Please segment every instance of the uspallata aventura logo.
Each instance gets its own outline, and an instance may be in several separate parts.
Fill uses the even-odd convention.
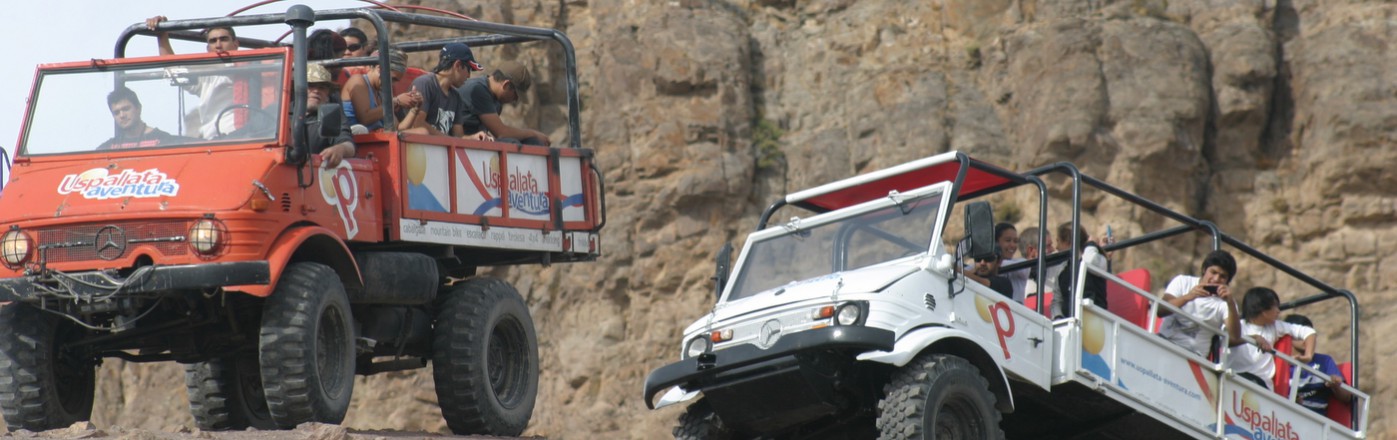
[[[56,191],[62,195],[77,193],[88,199],[102,200],[125,197],[146,198],[177,195],[180,187],[178,182],[157,169],[150,169],[138,172],[126,168],[117,174],[110,174],[106,168],[95,168],[76,174],[65,175]]]

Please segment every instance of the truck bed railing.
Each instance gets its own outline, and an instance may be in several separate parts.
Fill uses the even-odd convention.
[[[1220,368],[1225,364],[1230,335],[1223,329],[1214,327],[1188,313],[1150,292],[1145,291],[1112,273],[1093,266],[1082,264],[1088,271],[1081,271],[1077,283],[1073,286],[1084,286],[1085,279],[1088,273],[1104,278],[1108,282],[1125,287],[1133,295],[1146,299],[1149,303],[1147,326],[1143,330],[1156,335],[1160,329],[1155,325],[1159,320],[1154,318],[1158,317],[1158,311],[1162,308],[1171,312],[1174,316],[1188,320],[1214,336],[1222,338],[1218,353],[1212,353],[1218,361],[1212,362],[1186,349],[1184,351],[1196,356],[1201,360]],[[1077,309],[1075,316],[1081,316],[1083,310],[1090,301],[1075,301]],[[1081,295],[1080,288],[1074,295]]]
[[[1080,227],[1080,193],[1082,184],[1098,189],[1138,206],[1183,224],[1183,226],[1149,233],[1103,247],[1104,252],[1124,249],[1178,235],[1188,231],[1204,232],[1210,236],[1215,250],[1225,243],[1250,256],[1319,290],[1319,294],[1281,304],[1281,309],[1285,310],[1330,299],[1343,298],[1349,303],[1350,349],[1354,372],[1353,385],[1358,386],[1360,353],[1358,340],[1360,311],[1355,295],[1350,291],[1333,287],[1290,266],[1221,231],[1214,223],[1184,214],[1090,176],[1083,174],[1071,163],[1061,162],[1027,171],[1026,175],[1041,176],[1051,173],[1061,173],[1072,179],[1072,221],[1074,230]],[[1056,254],[1044,258],[1070,258],[1071,276],[1076,276],[1081,251],[1074,240],[1072,249],[1068,257],[1061,257]],[[1008,265],[1001,269],[1008,271],[1022,266]],[[1043,216],[1044,224],[1048,224]]]
[[[1282,362],[1301,367],[1292,369],[1290,391],[1284,396],[1242,379],[1226,367],[1229,343],[1226,332],[1206,325],[1152,293],[1143,290],[1105,270],[1082,264],[1077,286],[1081,286],[1089,273],[1126,288],[1132,294],[1150,302],[1147,326],[1143,328],[1125,318],[1088,301],[1076,301],[1078,319],[1067,320],[1066,325],[1077,327],[1078,337],[1066,339],[1086,341],[1091,330],[1086,321],[1105,321],[1107,326],[1102,337],[1108,343],[1096,353],[1088,353],[1086,342],[1068,353],[1079,361],[1075,375],[1087,378],[1097,386],[1110,388],[1117,395],[1194,429],[1201,429],[1199,413],[1189,418],[1187,405],[1182,405],[1174,391],[1179,387],[1200,387],[1201,395],[1213,400],[1213,435],[1221,437],[1245,422],[1240,415],[1233,417],[1228,411],[1237,412],[1242,405],[1253,409],[1270,410],[1272,415],[1283,411],[1289,423],[1296,423],[1296,429],[1321,430],[1338,433],[1345,438],[1365,438],[1370,396],[1347,383],[1340,386],[1354,395],[1352,418],[1346,427],[1295,402],[1299,375],[1304,371],[1328,381],[1329,376],[1298,361],[1289,354],[1272,352]],[[1207,361],[1193,352],[1157,336],[1155,314],[1161,308],[1172,311],[1178,316],[1189,319],[1222,339],[1215,362]],[[1171,353],[1199,366],[1193,373],[1198,380],[1190,383],[1169,380],[1171,373],[1177,374],[1176,364],[1167,359],[1159,360],[1159,353]],[[1150,373],[1139,375],[1148,381],[1150,377],[1172,384],[1175,389],[1151,392],[1151,387],[1132,382],[1128,384],[1120,376],[1133,371]],[[1221,398],[1235,387],[1248,388],[1254,399],[1240,403]],[[1133,352],[1153,352],[1151,356],[1139,356],[1132,360],[1120,352],[1128,349],[1122,345],[1138,346],[1142,341],[1155,348],[1128,348]],[[1086,361],[1094,354],[1103,357],[1101,367],[1094,367]],[[1198,375],[1212,375],[1215,380],[1211,382]],[[1244,336],[1250,344],[1254,341]]]

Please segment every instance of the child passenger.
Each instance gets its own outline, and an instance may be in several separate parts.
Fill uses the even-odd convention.
[[[1331,396],[1340,400],[1347,400],[1353,397],[1351,393],[1340,386],[1341,381],[1346,380],[1334,359],[1330,355],[1316,353],[1307,365],[1330,376],[1330,380],[1326,381],[1306,371],[1302,371],[1296,384],[1298,402],[1303,406],[1321,415],[1325,415],[1329,406]],[[1285,322],[1312,329],[1314,328],[1312,323],[1306,316],[1293,314],[1284,318]]]
[[[1202,326],[1186,317],[1174,316],[1172,311],[1162,307],[1158,309],[1158,316],[1164,317],[1159,331],[1160,336],[1201,356],[1208,356],[1214,332],[1204,331],[1203,326],[1221,330],[1228,321],[1229,315],[1238,315],[1237,306],[1231,299],[1229,284],[1236,274],[1236,262],[1231,254],[1223,250],[1215,250],[1206,255],[1201,264],[1201,276],[1179,275],[1168,283],[1162,298],[1170,304],[1181,309],[1186,314],[1203,322]]]
[[[1283,335],[1291,335],[1295,340],[1304,342],[1297,344],[1294,358],[1301,362],[1310,363],[1314,357],[1316,333],[1314,329],[1280,320],[1279,298],[1274,290],[1263,287],[1254,287],[1246,292],[1243,308],[1245,321],[1242,322],[1241,334],[1254,340],[1254,344],[1239,339],[1230,342],[1231,347],[1227,360],[1227,367],[1239,373],[1240,376],[1250,380],[1270,390],[1276,371],[1272,345]],[[1238,319],[1233,315],[1229,320]]]

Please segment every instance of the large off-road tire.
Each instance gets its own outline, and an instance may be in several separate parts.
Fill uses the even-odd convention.
[[[519,293],[504,281],[492,278],[471,278],[438,295],[432,355],[436,391],[443,416],[452,432],[459,435],[478,434],[501,436],[517,436],[525,429],[531,418],[538,387],[539,362],[535,330],[528,309]]]
[[[54,315],[24,304],[0,305],[0,411],[10,430],[22,429],[37,431],[66,427],[75,422],[90,419],[95,389],[95,363],[89,359],[76,359],[62,350],[63,345],[80,338],[86,331],[73,323]]]
[[[185,377],[191,412],[197,427],[204,430],[240,430],[250,427],[261,429],[275,429],[278,425],[272,420],[265,398],[258,359],[250,354],[232,357],[214,359],[185,366]]]
[[[354,383],[354,334],[352,313],[343,286],[334,270],[322,264],[310,262],[299,262],[288,266],[275,289],[265,302],[259,340],[260,367],[267,407],[272,419],[279,428],[292,428],[304,422],[340,423],[347,413]]]
[[[690,405],[678,420],[678,425],[672,430],[675,440],[732,440],[738,438],[725,428],[720,420],[707,402],[701,399]]]
[[[962,358],[946,354],[923,354],[895,372],[890,383],[885,386],[885,397],[878,404],[879,413],[877,421],[881,440],[984,439],[1000,440],[1005,437],[999,425],[1002,416],[995,408],[995,397],[989,390],[987,381],[970,362]]]

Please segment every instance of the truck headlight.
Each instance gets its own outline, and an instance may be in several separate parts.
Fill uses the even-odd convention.
[[[215,219],[205,218],[194,222],[189,232],[189,244],[197,253],[207,255],[217,252],[226,238],[226,234],[221,222]]]
[[[864,308],[861,303],[857,302],[844,303],[839,307],[836,313],[835,320],[837,324],[846,326],[858,324],[861,320]]]
[[[32,241],[29,236],[16,227],[14,227],[3,235],[0,239],[0,257],[6,267],[13,269],[20,267],[29,259],[32,254]]]
[[[708,339],[706,333],[690,340],[685,346],[684,355],[685,359],[696,357],[710,350],[712,344]]]

